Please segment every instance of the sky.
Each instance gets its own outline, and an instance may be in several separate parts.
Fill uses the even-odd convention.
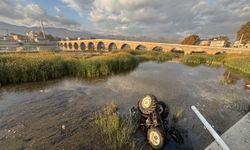
[[[232,40],[236,38],[236,33],[243,24],[250,20],[250,0],[167,0],[0,0],[0,20],[11,24],[29,26],[38,26],[41,17],[44,21],[45,26],[65,28],[72,30],[82,30],[102,34],[107,34],[131,36],[136,36],[163,37],[171,39],[180,39],[191,34],[197,34],[203,38],[207,38],[220,35],[226,35]]]

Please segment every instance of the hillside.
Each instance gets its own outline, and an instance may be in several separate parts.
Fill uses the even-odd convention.
[[[85,31],[73,31],[62,28],[45,27],[45,33],[47,34],[51,34],[51,35],[63,38],[67,36],[70,37],[75,37],[79,36],[85,38],[95,37],[99,35],[95,34]],[[6,33],[6,29],[8,29],[8,32],[11,33],[15,33],[25,35],[25,33],[29,31],[40,32],[41,30],[41,28],[39,27],[30,27],[20,26],[9,24],[4,22],[0,22],[0,34],[4,34]]]
[[[46,27],[45,28],[45,33],[53,35],[55,37],[65,38],[66,37],[80,37],[84,39],[95,38],[113,39],[128,40],[145,41],[160,42],[167,43],[171,42],[172,43],[176,43],[176,40],[171,39],[162,37],[156,37],[152,38],[147,36],[133,36],[113,35],[108,35],[98,34],[86,31],[74,31],[62,28]],[[41,31],[40,27],[29,27],[13,25],[8,23],[2,22],[0,20],[0,35],[2,35],[6,34],[6,29],[8,29],[8,32],[11,33],[15,33],[25,35],[26,32],[31,31],[37,32],[41,32]]]

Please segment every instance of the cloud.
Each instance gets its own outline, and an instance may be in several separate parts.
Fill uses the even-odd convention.
[[[61,13],[61,9],[59,7],[55,6],[54,9],[57,13]]]
[[[0,18],[7,18],[23,25],[39,24],[39,18],[41,17],[46,18],[46,23],[51,26],[70,27],[74,29],[79,29],[82,25],[92,29],[91,32],[97,32],[107,34],[117,34],[138,36],[163,37],[182,40],[181,39],[190,34],[197,34],[205,38],[221,35],[226,35],[233,39],[235,38],[236,33],[243,24],[250,20],[250,0],[190,0],[186,1],[180,0],[103,0],[59,0],[65,5],[76,12],[79,16],[69,18],[65,17],[64,13],[67,13],[63,7],[54,6],[55,16],[51,14],[34,3],[23,4],[18,0],[2,0],[0,3]],[[82,19],[80,25],[78,21],[80,15]]]
[[[76,11],[79,15],[79,16],[83,17],[83,14],[87,13],[91,10],[90,9],[92,2],[92,0],[60,0],[64,3],[69,7]]]
[[[70,27],[74,29],[79,29],[81,25],[77,22],[71,19],[66,18],[62,15],[54,16],[50,14],[48,14],[46,10],[43,9],[38,5],[34,3],[22,4],[20,1],[16,0],[1,0],[0,3],[0,20],[9,21],[13,22],[19,25],[32,26],[39,26],[40,24],[40,19],[42,18],[44,19],[44,23],[46,26],[57,27],[66,27],[64,28]],[[55,9],[58,13],[60,13],[60,9],[56,6]]]
[[[232,38],[243,23],[250,20],[250,1],[244,0],[237,1],[231,0],[220,0],[216,1],[206,0],[191,0],[187,1],[179,0],[172,1],[172,0],[120,0],[94,0],[90,7],[89,18],[96,28],[107,33],[119,34],[132,34],[154,36],[161,36],[177,38],[181,39],[189,34],[195,33],[200,35],[203,37],[209,36],[226,35]]]

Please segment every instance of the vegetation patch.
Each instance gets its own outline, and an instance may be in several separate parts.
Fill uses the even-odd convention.
[[[222,64],[225,57],[225,54],[215,55],[199,54],[193,54],[191,55],[185,55],[182,60],[182,62],[186,63],[187,64],[199,65],[201,64],[216,65],[220,65]]]
[[[66,76],[74,76],[90,78],[111,75],[119,72],[132,70],[132,69],[136,68],[139,63],[139,59],[131,54],[122,52],[114,54],[110,54],[97,56],[82,56],[68,55],[64,53],[55,53],[43,52],[45,53],[27,54],[12,54],[0,55],[0,84],[4,85],[7,84],[20,83],[36,81],[47,81],[45,80],[60,78]]]
[[[242,73],[247,76],[250,77],[250,56],[244,56],[240,55],[238,56],[231,56],[225,59],[224,64],[225,66],[238,72]]]
[[[153,52],[143,51],[118,51],[116,52],[99,55],[95,54],[91,55],[92,54],[85,55],[70,53],[56,53],[48,52],[16,54],[6,54],[0,55],[0,84],[2,85],[29,82],[44,81],[52,79],[60,78],[66,76],[71,76],[89,78],[93,78],[112,75],[121,72],[128,71],[132,70],[137,67],[140,62],[149,60],[153,60],[159,62],[163,62],[174,58],[174,54],[170,53]]]
[[[116,51],[111,53],[101,54],[66,53],[62,52],[57,53],[47,52],[32,53],[12,54],[4,54],[0,55],[0,85],[12,84],[29,82],[44,81],[69,76],[88,78],[94,78],[103,76],[107,76],[115,74],[126,71],[132,70],[136,68],[140,62],[152,60],[158,62],[163,62],[174,59],[178,59],[184,63],[190,65],[198,65],[202,64],[213,65],[224,65],[229,68],[235,70],[248,76],[250,76],[250,56],[238,55],[225,55],[227,54],[212,55],[202,54],[182,55],[169,52],[148,51],[144,51]]]
[[[95,120],[95,124],[103,135],[105,140],[105,144],[107,147],[107,149],[117,150],[118,149],[134,149],[135,145],[132,139],[132,134],[134,130],[134,126],[133,126],[129,117],[124,116],[122,117],[119,116],[117,110],[118,112],[118,105],[113,102],[105,108],[102,112],[96,114]]]
[[[250,77],[250,56],[248,55],[244,55],[222,54],[216,55],[198,54],[194,54],[190,55],[186,55],[180,60],[184,63],[190,65],[197,65],[204,64],[216,66],[223,65],[230,69],[231,69],[244,75],[248,77]]]
[[[170,52],[166,52],[162,53],[164,52],[152,51],[129,51],[129,53],[138,57],[141,61],[145,61],[152,60],[158,62],[163,62],[171,60],[179,55]]]

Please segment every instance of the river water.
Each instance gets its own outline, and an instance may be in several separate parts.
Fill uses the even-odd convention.
[[[223,68],[213,68],[205,66],[191,67],[175,62],[168,62],[160,64],[152,62],[146,62],[139,65],[137,69],[128,73],[116,75],[111,77],[92,80],[85,80],[74,78],[67,78],[45,82],[23,84],[1,87],[0,92],[0,149],[102,149],[101,138],[91,122],[93,122],[93,114],[98,110],[112,101],[118,102],[120,113],[127,114],[130,107],[137,105],[137,101],[146,93],[151,93],[157,96],[158,99],[167,103],[170,107],[171,114],[178,112],[182,112],[180,119],[176,124],[185,140],[184,145],[175,145],[175,149],[202,149],[212,142],[212,137],[204,127],[192,111],[190,106],[195,105],[220,134],[224,132],[249,111],[250,98],[249,81]]]

